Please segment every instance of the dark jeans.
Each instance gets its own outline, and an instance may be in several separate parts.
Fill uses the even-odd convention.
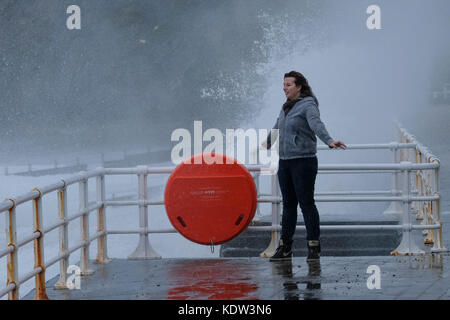
[[[279,160],[278,176],[283,202],[282,228],[281,237],[284,243],[288,244],[292,243],[297,221],[297,207],[299,203],[302,212],[306,229],[307,240],[319,240],[320,234],[320,221],[319,214],[314,201],[314,189],[318,166],[318,161],[316,156],[311,158],[301,158],[286,160]]]

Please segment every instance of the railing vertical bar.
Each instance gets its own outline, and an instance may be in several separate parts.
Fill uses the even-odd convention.
[[[271,239],[269,244],[267,248],[262,252],[260,254],[261,257],[269,257],[274,254],[279,242],[280,236],[280,232],[277,228],[277,230],[271,232]],[[272,202],[272,227],[279,227],[280,221],[280,208],[281,204],[278,202]],[[280,195],[279,185],[276,172],[271,175],[271,197],[279,197]]]
[[[105,200],[105,178],[104,173],[99,174],[96,179],[97,197],[97,202],[101,205],[98,209],[98,215],[97,232],[104,232],[104,234],[98,238],[97,258],[95,262],[100,264],[104,264],[110,262],[107,253],[107,236],[106,227],[106,214],[105,209],[106,211]]]
[[[14,284],[14,289],[8,293],[8,300],[19,300],[19,294],[18,267],[18,248],[17,244],[16,221],[16,207],[15,202],[12,198],[7,199],[13,202],[13,207],[9,209],[6,215],[6,242],[7,246],[13,246],[14,250],[8,254],[7,259],[7,286]]]
[[[417,255],[424,254],[424,251],[419,248],[415,243],[413,237],[411,236],[412,226],[410,221],[411,201],[410,197],[411,193],[410,182],[410,168],[407,167],[411,165],[411,162],[401,162],[404,166],[403,173],[403,213],[402,221],[403,225],[403,230],[401,242],[395,250],[391,252],[391,255]]]
[[[40,268],[40,272],[35,275],[35,300],[48,300],[48,297],[46,293],[45,272],[44,257],[44,235],[41,229],[43,225],[42,198],[42,194],[38,188],[32,189],[39,192],[39,196],[32,200],[33,206],[33,232],[39,232],[40,236],[34,240],[34,258],[35,262],[34,269]]]
[[[84,210],[84,212],[80,219],[81,223],[81,243],[83,244],[81,248],[80,267],[81,271],[80,275],[89,275],[93,274],[93,270],[89,268],[89,248],[90,244],[89,239],[89,214],[87,210],[88,206],[88,178],[84,177],[79,183],[79,192],[80,206],[80,210]],[[82,172],[81,174],[85,175],[87,172]]]
[[[383,213],[383,214],[388,215],[393,215],[400,216],[402,212],[399,202],[396,201],[392,201],[389,205],[389,206]],[[399,191],[399,175],[395,170],[392,174],[392,193],[393,195],[397,195]],[[398,163],[399,155],[398,143],[392,143],[392,148],[391,146],[393,161],[393,163],[396,164]]]
[[[443,243],[442,232],[442,226],[440,214],[440,199],[436,200],[435,201],[435,206],[436,218],[437,222],[441,224],[441,226],[438,230],[434,232],[434,245],[432,249],[432,252],[446,252],[447,250],[444,245]],[[435,168],[434,171],[434,189],[435,187],[434,193],[438,195],[440,190],[439,181],[439,168]]]
[[[147,176],[148,166],[138,166],[138,184],[139,216],[139,227],[143,230],[148,230],[148,207],[146,203],[147,199]],[[139,234],[139,242],[136,250],[127,258],[132,259],[158,259],[162,257],[152,248],[149,242],[148,233],[144,232]]]
[[[57,194],[58,200],[58,207],[59,217],[60,221],[65,223],[59,227],[59,251],[60,255],[65,255],[69,247],[68,232],[68,222],[66,221],[67,207],[67,190],[65,186],[63,188],[59,189]],[[69,265],[69,254],[60,260],[60,277],[58,281],[53,288],[57,289],[67,289],[67,269]]]
[[[280,224],[281,204],[282,203],[278,202],[274,204],[272,204],[272,219],[273,217],[272,225],[279,226]],[[280,197],[281,194],[278,179],[278,177],[276,173],[272,176],[272,185],[273,193],[276,197]],[[275,238],[275,242],[278,246],[279,239],[280,241],[280,236],[281,232],[280,231],[276,231]]]

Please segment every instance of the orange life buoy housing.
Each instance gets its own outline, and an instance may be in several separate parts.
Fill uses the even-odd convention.
[[[169,219],[176,230],[185,237],[194,242],[206,245],[214,245],[224,243],[235,237],[243,231],[253,219],[257,204],[257,191],[253,178],[244,166],[240,164],[234,159],[225,155],[211,153],[196,155],[178,165],[169,178],[165,188],[164,199],[166,211]],[[223,161],[209,164],[204,161],[208,157],[217,159],[221,156]]]

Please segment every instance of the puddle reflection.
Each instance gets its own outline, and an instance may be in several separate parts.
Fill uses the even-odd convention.
[[[230,261],[216,260],[202,260],[200,263],[196,260],[192,260],[181,261],[169,270],[170,278],[180,283],[167,291],[167,299],[174,299],[178,300],[191,299],[218,299],[222,300],[239,299],[257,299],[258,285],[252,281],[251,276],[247,273],[252,272],[251,268]]]
[[[439,254],[424,254],[426,255],[407,256],[397,257],[397,261],[401,263],[407,263],[411,269],[443,269],[443,255]]]
[[[287,300],[321,300],[321,266],[320,261],[310,262],[307,263],[308,269],[308,274],[305,276],[295,276],[293,269],[292,260],[287,261],[273,262],[273,270],[274,274],[280,275],[282,280],[284,299]],[[301,289],[305,283],[306,285],[305,289]]]

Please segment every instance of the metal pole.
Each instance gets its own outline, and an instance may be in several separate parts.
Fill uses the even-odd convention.
[[[66,254],[69,247],[68,234],[68,223],[65,218],[67,211],[67,193],[65,185],[63,188],[59,189],[57,195],[58,199],[58,203],[59,219],[65,223],[59,227],[59,238],[60,254]],[[60,277],[58,281],[54,286],[54,289],[67,289],[67,269],[69,265],[69,253],[65,257],[60,260]]]
[[[13,207],[8,210],[8,214],[6,214],[6,242],[7,246],[11,246],[15,249],[8,254],[7,261],[7,285],[14,284],[15,288],[8,293],[8,300],[17,300],[19,299],[18,262],[18,250],[17,243],[16,224],[15,201],[9,198],[5,200],[9,200],[13,202]]]
[[[424,251],[417,247],[413,239],[411,234],[412,230],[412,226],[410,220],[410,209],[411,205],[410,194],[410,168],[411,162],[400,162],[404,166],[403,173],[403,232],[401,242],[395,250],[391,252],[391,255],[403,255],[407,256],[411,255],[424,254]]]
[[[107,253],[107,244],[106,221],[106,216],[105,212],[106,208],[104,202],[105,204],[105,182],[104,175],[103,173],[97,177],[96,185],[97,189],[97,202],[102,205],[98,208],[98,223],[97,232],[104,232],[104,234],[98,238],[98,249],[96,263],[102,264],[110,262]]]
[[[425,213],[425,219],[422,220],[422,224],[431,224],[436,217],[434,213],[436,210],[432,200],[426,202],[427,206]],[[433,189],[436,191],[434,183],[434,188],[432,187],[433,183],[432,183],[430,175],[428,171],[425,176],[423,171],[420,171],[421,175],[421,181],[422,181],[421,185],[425,185],[426,190],[425,194],[428,196],[432,195]],[[422,234],[425,235],[424,243],[430,245],[434,244],[436,246],[440,246],[437,244],[435,244],[435,237],[436,233],[434,230],[430,230],[424,229]],[[420,202],[424,207],[425,202]],[[437,191],[434,195],[438,195]],[[422,163],[422,157],[420,157],[421,161]]]
[[[273,211],[275,211],[273,215],[274,221],[273,219],[272,224],[278,226],[280,225],[281,211],[281,203],[277,201],[272,208]],[[277,174],[275,173],[272,177],[272,184],[275,191],[275,194],[277,197],[281,197],[281,194]],[[276,235],[276,243],[278,244],[280,237],[281,232],[277,230]]]
[[[148,228],[148,208],[146,203],[147,197],[147,166],[138,166],[138,176],[139,210],[139,226],[142,231],[146,231]],[[149,242],[148,238],[148,234],[145,232],[141,232],[139,236],[139,242],[137,247],[133,253],[127,258],[132,259],[158,259],[162,257],[152,248]]]
[[[416,195],[418,194],[418,175],[419,171],[416,171],[414,175],[411,180],[412,187],[411,192]],[[416,214],[416,220],[420,220],[419,210],[420,204],[419,202],[415,203],[412,203],[412,207],[411,208]],[[418,151],[416,148],[414,151],[414,156],[415,162],[413,163],[418,163]]]
[[[260,171],[259,171],[252,175],[257,191],[257,195],[259,191],[259,187],[260,183],[259,184],[260,178]],[[253,220],[254,221],[255,221],[259,220],[261,216],[260,207],[258,203],[257,204],[255,216]]]
[[[79,191],[80,207],[80,211],[84,212],[80,219],[81,223],[81,239],[82,245],[81,249],[80,266],[81,271],[79,275],[90,275],[94,273],[93,269],[89,269],[89,248],[90,244],[89,239],[89,216],[87,211],[88,207],[88,178],[83,178],[79,183]],[[81,174],[85,174],[85,172],[81,172]]]
[[[418,180],[417,181],[419,189],[419,194],[420,196],[424,196],[424,179],[422,171],[417,171],[416,175]],[[424,202],[420,202],[419,205],[419,209],[418,216],[415,218],[418,220],[422,219],[427,216],[424,211],[425,204]],[[420,163],[422,163],[422,159],[421,154],[419,155]]]
[[[270,257],[274,254],[279,242],[280,236],[280,232],[277,228],[277,230],[271,232],[271,240],[268,246],[264,251],[260,253],[260,256],[266,258]],[[273,202],[272,205],[272,227],[278,228],[280,223],[280,206],[281,206],[279,202]],[[277,175],[275,172],[271,177],[271,197],[279,197],[280,195],[279,185]]]
[[[402,209],[399,202],[395,201],[392,201],[389,206],[383,213],[385,215],[397,215],[399,218],[402,212]],[[392,179],[392,194],[394,195],[398,195],[399,191],[399,181],[398,174],[397,172],[393,172]],[[398,147],[397,143],[393,143],[391,149],[393,153],[393,162],[394,164],[398,163]]]
[[[442,252],[446,252],[449,250],[444,246],[442,236],[442,225],[440,215],[440,199],[436,200],[435,199],[436,217],[436,222],[441,224],[441,227],[436,231],[438,232],[433,232],[434,236],[434,245],[432,249],[431,248],[431,252],[435,253]],[[435,174],[434,179],[435,194],[439,194],[439,168],[436,168],[434,171]]]
[[[44,234],[41,230],[41,226],[43,225],[42,204],[42,194],[39,189],[36,188],[32,189],[39,192],[39,197],[33,199],[33,232],[39,232],[40,236],[34,240],[34,258],[35,262],[34,269],[40,268],[41,270],[35,277],[35,295],[34,300],[49,300],[46,293],[45,278],[44,253]]]

